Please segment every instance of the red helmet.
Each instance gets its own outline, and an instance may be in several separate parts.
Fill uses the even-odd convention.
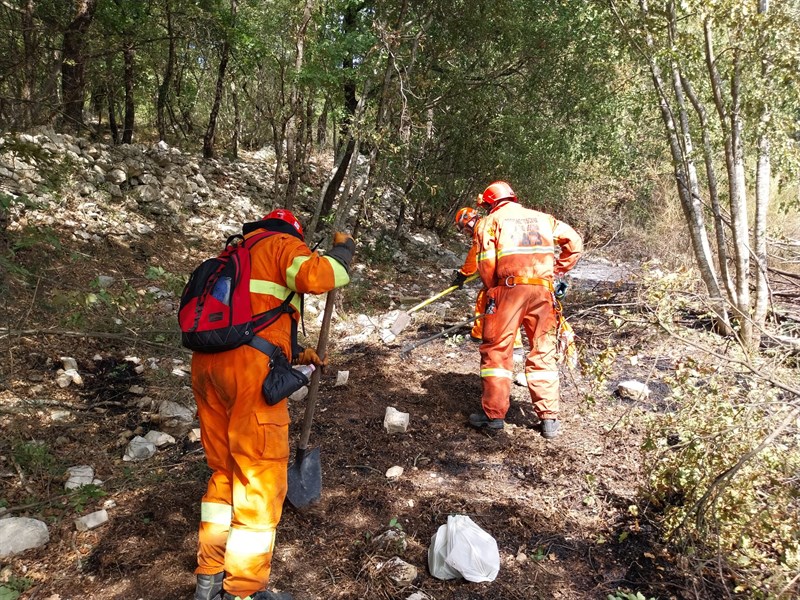
[[[277,219],[285,222],[292,226],[301,236],[304,236],[303,230],[301,225],[292,212],[286,209],[275,209],[264,217],[263,220],[273,219]]]
[[[496,181],[488,186],[481,196],[479,196],[479,205],[490,210],[500,201],[505,200],[517,201],[517,196],[509,184],[503,181]]]
[[[479,215],[477,210],[471,207],[465,207],[458,210],[455,216],[455,224],[457,229],[462,233],[466,227],[473,231]]]

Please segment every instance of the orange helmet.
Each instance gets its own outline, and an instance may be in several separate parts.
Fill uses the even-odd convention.
[[[471,207],[465,207],[460,209],[459,209],[455,216],[455,224],[457,229],[461,232],[463,232],[465,228],[473,229],[478,218],[478,213],[476,209]]]
[[[490,210],[500,201],[505,200],[517,201],[517,196],[509,184],[503,181],[496,181],[489,185],[483,193],[479,197],[479,206],[486,208]]]

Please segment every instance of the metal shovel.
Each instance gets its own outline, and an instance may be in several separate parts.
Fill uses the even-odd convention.
[[[401,349],[400,357],[408,357],[412,351],[416,348],[431,342],[444,336],[447,334],[472,323],[477,320],[485,316],[485,314],[479,314],[446,329],[436,334],[417,342],[408,344]]]
[[[396,336],[405,329],[411,321],[411,315],[415,312],[460,288],[454,285],[442,291],[404,312],[399,315],[390,329],[391,333]],[[465,283],[472,281],[479,276],[475,273],[466,278]]]
[[[308,450],[308,443],[316,405],[322,368],[318,368],[313,371],[310,380],[305,412],[300,438],[295,454],[295,462],[288,467],[288,488],[286,498],[291,505],[296,508],[302,508],[319,499],[321,495],[321,471],[320,452],[319,447]],[[317,353],[321,360],[325,359],[330,324],[337,290],[333,289],[327,295],[317,348]]]

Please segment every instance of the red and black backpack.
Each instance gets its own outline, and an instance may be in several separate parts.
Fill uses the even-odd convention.
[[[280,306],[256,315],[252,314],[250,295],[251,261],[250,251],[259,242],[276,233],[268,231],[246,238],[238,234],[227,239],[224,251],[218,256],[205,261],[193,271],[182,293],[178,316],[183,346],[194,351],[213,353],[229,350],[248,343],[254,338],[255,334],[272,324],[283,314],[291,314],[294,310],[290,303],[295,292],[290,293]]]

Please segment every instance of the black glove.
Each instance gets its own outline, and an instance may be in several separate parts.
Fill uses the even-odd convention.
[[[559,300],[563,300],[567,293],[568,284],[565,280],[561,279],[554,284],[554,292],[555,298]]]
[[[462,288],[468,276],[464,274],[457,270],[455,276],[451,284],[451,287],[456,286],[460,289]]]

